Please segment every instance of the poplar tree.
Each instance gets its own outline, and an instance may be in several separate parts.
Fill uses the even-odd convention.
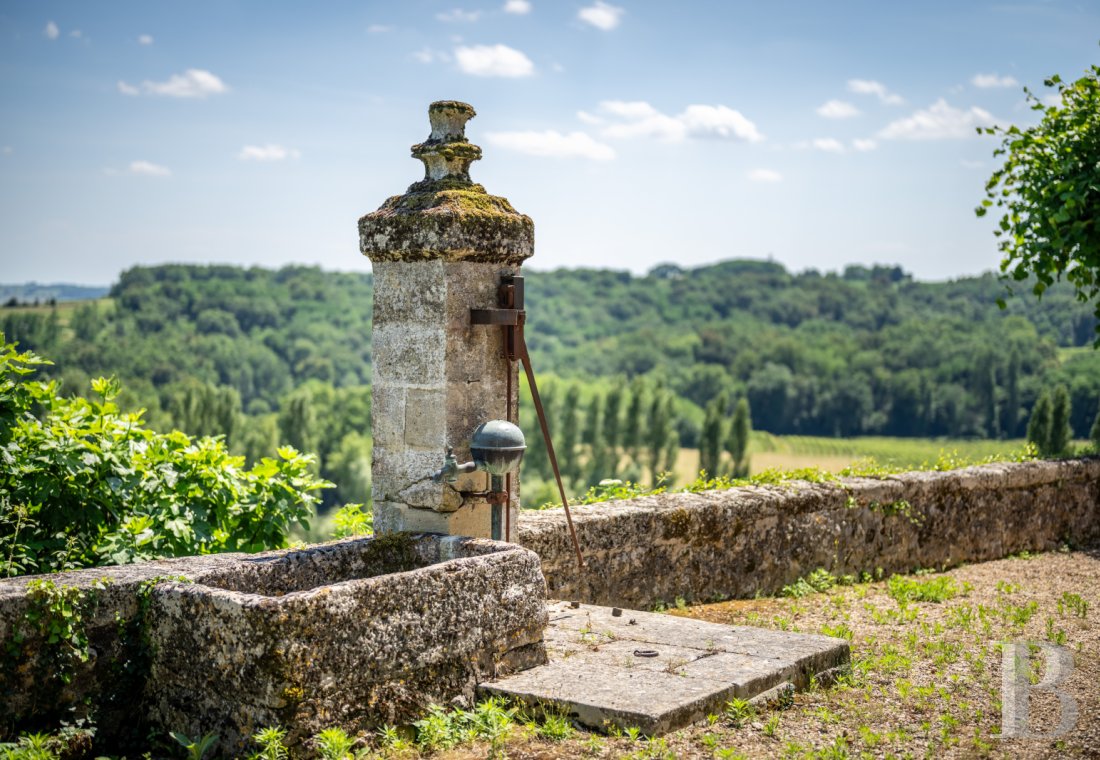
[[[662,388],[657,388],[652,395],[649,412],[648,427],[645,438],[652,484],[656,484],[661,470],[668,467],[668,462],[664,459],[669,443],[669,437],[674,434],[672,415],[672,399],[668,391]]]
[[[558,464],[563,476],[572,479],[577,478],[580,473],[577,450],[580,438],[579,420],[578,416],[579,390],[576,385],[570,385],[565,395],[560,415],[560,447],[556,451]]]
[[[747,477],[749,473],[749,459],[747,452],[751,430],[751,418],[748,400],[742,396],[737,402],[726,444],[726,448],[732,458],[732,477]]]
[[[1071,404],[1069,394],[1065,386],[1059,384],[1054,391],[1051,409],[1051,419],[1049,439],[1049,448],[1048,455],[1053,456],[1059,456],[1067,453],[1072,437],[1072,432],[1070,424]]]
[[[1048,393],[1044,391],[1037,400],[1032,410],[1027,429],[1027,440],[1037,448],[1040,455],[1045,456],[1049,455],[1051,424],[1051,401]]]
[[[639,450],[642,444],[643,430],[642,416],[643,412],[643,397],[644,387],[637,379],[632,385],[630,391],[630,398],[623,427],[622,444],[623,448],[634,463],[638,464]]]
[[[699,469],[711,478],[719,476],[720,459],[725,441],[725,431],[728,400],[725,394],[721,394],[707,405],[703,427],[700,436],[699,457]]]
[[[979,358],[975,369],[974,392],[981,409],[984,431],[987,437],[992,439],[999,437],[1000,429],[997,412],[996,397],[996,382],[994,357],[989,353],[985,353]]]
[[[603,398],[597,393],[592,398],[587,407],[583,440],[587,444],[589,453],[586,470],[589,474],[587,480],[591,483],[596,483],[601,479],[612,477],[608,472],[608,457],[606,453],[607,448],[603,433],[603,423],[602,419],[603,405]]]
[[[601,421],[602,411],[602,399],[599,394],[595,394],[587,406],[585,413],[585,421],[581,441],[593,448],[602,443],[602,425]]]
[[[603,418],[603,440],[606,448],[610,453],[610,458],[615,464],[612,469],[617,469],[619,439],[621,430],[620,421],[623,393],[622,386],[617,383],[611,388],[606,397]]]

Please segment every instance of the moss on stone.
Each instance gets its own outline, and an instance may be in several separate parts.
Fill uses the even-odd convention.
[[[490,195],[479,185],[448,180],[417,182],[408,193],[388,199],[378,211],[363,218],[368,219],[398,213],[434,213],[467,214],[471,213],[497,215],[521,216],[506,198]]]
[[[429,141],[411,146],[412,157],[420,159],[422,156],[437,155],[449,160],[456,160],[463,159],[471,161],[478,160],[482,157],[482,151],[480,147],[467,141],[461,142],[453,140],[446,142],[434,142]]]
[[[532,220],[514,209],[507,199],[486,193],[480,185],[445,179],[414,184],[406,194],[389,198],[377,211],[360,218],[361,251],[375,261],[418,261],[444,259],[449,260],[518,264],[533,254],[534,232]]]

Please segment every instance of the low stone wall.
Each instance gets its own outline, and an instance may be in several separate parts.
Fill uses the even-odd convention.
[[[0,731],[95,712],[99,740],[112,749],[139,746],[148,728],[191,735],[219,734],[221,751],[235,757],[246,754],[248,736],[257,729],[276,724],[289,728],[292,745],[329,726],[340,725],[352,732],[413,719],[428,705],[464,696],[472,700],[477,682],[546,661],[542,637],[547,618],[544,585],[536,555],[519,547],[481,539],[403,534],[383,538],[350,540],[289,551],[191,558],[0,581],[0,657]],[[85,593],[78,628],[89,644],[84,662],[65,641],[50,641],[50,631],[39,626],[49,603],[27,590],[28,583],[44,579]]]
[[[995,559],[1023,551],[1053,550],[1063,544],[1087,547],[1100,539],[1100,458],[992,464],[945,472],[910,472],[879,479],[853,478],[836,483],[814,484],[798,481],[775,487],[749,487],[698,493],[673,493],[574,508],[573,516],[587,568],[579,571],[561,509],[522,513],[518,542],[539,555],[551,598],[643,608],[680,598],[697,601],[772,593],[821,567],[839,575],[880,571],[891,573]]]

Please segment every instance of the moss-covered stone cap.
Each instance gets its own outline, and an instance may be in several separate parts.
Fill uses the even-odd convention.
[[[411,185],[404,195],[391,197],[376,211],[363,216],[359,222],[361,252],[373,261],[405,261],[441,259],[518,264],[533,254],[534,235],[532,219],[516,211],[506,199],[488,194],[482,185],[473,183],[469,176],[469,164],[481,158],[481,149],[467,140],[464,131],[466,122],[477,114],[470,105],[457,101],[438,101],[428,106],[432,132],[427,140],[412,147],[412,155],[425,164],[425,178]]]

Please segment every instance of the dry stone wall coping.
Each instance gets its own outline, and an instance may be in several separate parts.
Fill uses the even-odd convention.
[[[1024,551],[1050,550],[1066,543],[1081,546],[1100,541],[1100,458],[991,464],[944,472],[907,472],[879,479],[851,478],[834,483],[791,482],[781,486],[756,486],[698,493],[671,493],[572,508],[587,569],[578,573],[562,509],[524,512],[518,541],[540,556],[551,597],[600,604],[646,608],[681,597],[697,601],[772,593],[823,566],[838,575],[882,571],[888,573],[993,559]]]

